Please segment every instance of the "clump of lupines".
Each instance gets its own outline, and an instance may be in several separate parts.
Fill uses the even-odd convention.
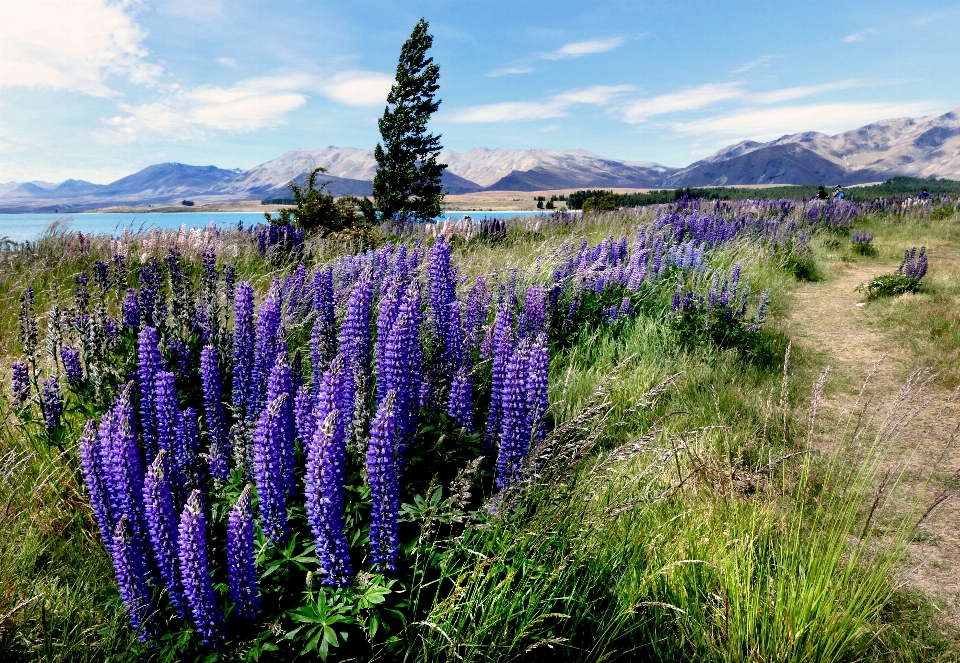
[[[861,230],[857,230],[854,234],[851,239],[852,244],[857,245],[868,245],[872,242],[874,238],[874,234],[866,231]]]
[[[742,235],[768,243],[794,241],[774,204],[750,212],[741,204],[712,210],[696,209],[690,203],[668,207],[631,242],[624,237],[560,250],[556,271],[539,270],[530,283],[515,271],[507,278],[490,274],[470,284],[458,278],[445,240],[429,250],[387,247],[341,258],[310,276],[303,267],[277,280],[258,309],[250,283],[236,284],[233,334],[214,335],[209,310],[200,298],[188,323],[199,342],[179,351],[189,296],[212,291],[215,268],[211,254],[205,255],[201,288],[176,285],[181,300],[167,309],[158,263],[147,264],[125,326],[138,330],[137,380],[97,426],[87,426],[80,454],[98,525],[111,553],[119,521],[125,518],[124,545],[137,547],[153,566],[144,577],[152,610],[170,610],[171,578],[154,558],[151,524],[157,513],[183,512],[188,495],[213,506],[211,513],[230,514],[226,526],[227,550],[206,550],[207,575],[192,567],[193,596],[205,597],[199,618],[190,604],[188,617],[204,638],[216,642],[221,615],[200,581],[211,576],[227,578],[233,607],[229,619],[254,619],[260,589],[274,580],[257,577],[252,542],[257,528],[276,545],[288,541],[303,521],[287,515],[304,506],[326,584],[339,587],[349,582],[361,559],[387,574],[399,567],[399,510],[406,453],[444,412],[454,425],[471,433],[475,422],[486,422],[486,436],[449,438],[484,444],[500,489],[515,485],[529,464],[529,455],[547,435],[549,349],[558,330],[573,331],[584,321],[599,323],[606,316],[629,317],[651,287],[677,278],[685,285],[678,301],[739,313],[749,289],[735,269],[715,276],[706,266],[714,249]],[[350,546],[360,527],[347,503],[355,470],[371,488],[370,552],[367,558]],[[196,460],[221,457],[221,444],[237,443],[237,455],[252,463],[229,476],[225,467],[211,462],[209,475]],[[294,439],[300,441],[306,454],[304,494],[292,489]],[[202,439],[198,437],[196,413],[179,402],[197,404],[202,395]],[[253,484],[235,505],[223,502],[250,478]],[[768,297],[762,293],[753,320],[758,325],[766,315]],[[202,541],[223,541],[224,531],[210,529]],[[184,518],[195,533],[200,509]],[[293,346],[310,330],[310,348]],[[183,362],[184,374],[172,379],[176,361]],[[608,309],[596,314],[596,295]],[[181,269],[175,259],[165,269]],[[143,461],[152,461],[145,477]],[[299,365],[308,354],[311,366]]]
[[[928,259],[926,253],[926,247],[921,247],[918,253],[917,247],[913,247],[905,252],[904,258],[897,271],[897,274],[904,275],[919,282],[925,275],[928,268]]]

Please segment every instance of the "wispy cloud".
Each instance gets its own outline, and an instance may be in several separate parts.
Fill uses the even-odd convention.
[[[775,104],[821,94],[827,92],[889,84],[890,82],[878,82],[856,79],[850,79],[841,81],[809,86],[800,86],[785,88],[768,92],[749,94],[748,102],[762,104]]]
[[[640,123],[654,116],[676,112],[702,109],[723,101],[734,99],[744,95],[743,84],[739,82],[729,83],[710,83],[646,99],[635,100],[621,106],[622,120],[629,123]]]
[[[163,72],[162,67],[149,61],[149,52],[144,45],[146,32],[135,20],[135,11],[140,4],[132,0],[111,1],[107,0],[32,0],[24,3],[3,2],[3,19],[0,24],[0,87],[23,87],[54,90],[66,90],[101,97],[118,96],[108,84],[109,76],[121,76],[136,84],[153,83]]]
[[[178,85],[164,86],[155,101],[137,105],[123,103],[117,104],[122,114],[102,120],[102,127],[92,134],[104,143],[124,143],[148,141],[202,139],[212,132],[242,133],[283,125],[288,114],[303,105],[312,94],[320,95],[340,104],[361,107],[379,106],[385,103],[393,78],[387,74],[363,70],[349,70],[327,77],[299,73],[264,76],[240,80],[228,87],[204,86],[187,89]]]
[[[514,67],[507,67],[494,70],[485,75],[488,77],[498,77],[506,75],[513,75],[533,73],[535,69],[529,66],[516,66]]]
[[[450,111],[437,118],[448,122],[464,124],[473,123],[498,123],[550,119],[566,116],[572,106],[579,104],[606,106],[623,93],[634,89],[629,85],[617,86],[594,86],[580,90],[576,90],[534,101],[526,101],[504,102],[472,106]]]
[[[876,28],[869,28],[864,30],[850,34],[841,39],[841,43],[849,43],[861,41],[865,39],[867,35],[871,34],[876,33]]]
[[[216,62],[222,65],[227,67],[236,68],[238,65],[237,61],[231,57],[220,57],[216,59]]]
[[[738,74],[745,73],[756,68],[769,66],[770,63],[775,59],[782,56],[772,55],[763,55],[734,69],[731,73]]]
[[[555,51],[543,55],[543,59],[556,60],[578,58],[587,55],[607,52],[623,45],[626,40],[622,37],[610,37],[605,38],[569,43],[565,44]]]
[[[831,134],[891,117],[917,117],[937,112],[943,108],[943,103],[930,100],[925,101],[897,103],[875,102],[853,103],[828,103],[747,109],[692,121],[675,123],[670,126],[677,133],[690,136],[699,135],[722,141],[751,139],[758,140],[769,140],[791,133],[810,130]]]

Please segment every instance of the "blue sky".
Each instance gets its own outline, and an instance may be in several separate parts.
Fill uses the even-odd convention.
[[[598,1],[356,0],[345,2],[306,0],[0,0],[0,182],[76,178],[105,183],[162,160],[245,169],[293,149],[333,145],[372,148],[379,138],[377,126],[401,45],[421,15],[431,23],[434,58],[441,68],[441,108],[431,124],[446,147],[461,151],[476,147],[584,149],[613,157],[683,166],[741,138],[767,139],[808,129],[834,133],[884,118],[938,113],[960,106],[960,3],[953,1],[873,2]]]

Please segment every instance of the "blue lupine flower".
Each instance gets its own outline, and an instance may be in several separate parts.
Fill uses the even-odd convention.
[[[138,357],[137,380],[140,414],[141,431],[144,443],[144,449],[148,457],[155,457],[158,448],[155,407],[154,403],[155,395],[155,382],[157,374],[162,370],[162,363],[159,350],[159,338],[155,327],[146,326],[141,331],[138,338]]]
[[[183,509],[179,522],[178,553],[184,596],[189,607],[193,625],[200,635],[204,644],[212,644],[216,642],[222,618],[210,577],[210,565],[207,546],[206,518],[200,489],[195,489],[190,495]]]
[[[11,387],[13,404],[18,407],[23,405],[30,396],[30,382],[28,366],[25,361],[15,361],[12,365],[12,374]]]
[[[132,627],[141,641],[146,642],[153,633],[155,627],[148,622],[152,611],[150,588],[146,584],[147,572],[144,563],[142,549],[137,545],[136,536],[130,531],[127,517],[123,515],[115,527],[109,547],[113,561],[119,592]]]
[[[41,402],[45,427],[48,433],[52,433],[56,429],[60,427],[63,410],[62,396],[59,384],[56,378],[51,377],[43,381],[41,388]]]
[[[249,282],[240,282],[237,288],[235,304],[235,320],[232,391],[232,403],[238,418],[250,420],[259,413],[251,400],[253,391],[254,333],[254,309],[253,288]]]
[[[295,442],[296,434],[294,414],[294,398],[293,375],[287,359],[286,351],[282,351],[277,357],[268,379],[266,398],[268,403],[278,403],[276,414],[277,418],[275,432],[277,436],[272,442],[279,450],[283,471],[284,483],[288,494],[293,494],[296,490],[295,463]]]
[[[447,410],[447,414],[469,433],[473,433],[474,429],[473,422],[473,388],[472,377],[465,366],[461,366],[451,384],[449,400]]]
[[[206,421],[206,429],[209,437],[211,452],[210,457],[214,456],[213,450],[216,449],[216,456],[222,459],[229,458],[231,454],[229,442],[226,417],[223,405],[223,395],[221,378],[218,363],[218,356],[216,348],[212,345],[206,345],[201,352],[201,375]],[[225,463],[211,464],[211,473],[217,478],[224,479],[229,478],[229,471],[224,475]]]
[[[356,284],[350,294],[339,337],[339,351],[344,357],[344,374],[342,390],[338,395],[337,409],[341,411],[348,436],[352,433],[355,418],[365,414],[365,407],[357,407],[358,403],[365,403],[371,357],[370,328],[370,312],[372,297],[372,282],[365,274]]]
[[[227,568],[230,600],[235,604],[235,611],[240,618],[250,621],[254,621],[261,605],[256,568],[256,551],[254,543],[254,528],[251,510],[251,485],[247,484],[231,510],[228,521],[227,532]]]
[[[289,532],[287,514],[285,465],[281,456],[282,452],[278,442],[282,435],[280,431],[280,412],[288,396],[282,393],[276,401],[270,403],[263,410],[256,424],[253,439],[253,472],[258,494],[260,516],[263,532],[272,543],[281,544],[285,542]]]
[[[140,314],[136,290],[132,288],[127,288],[122,308],[122,318],[124,326],[133,330],[139,329],[140,323]]]
[[[495,480],[496,487],[501,490],[508,487],[520,478],[523,462],[527,454],[531,433],[526,381],[529,346],[528,340],[524,340],[510,353],[504,376],[501,394],[501,410],[500,441]]]
[[[262,409],[266,401],[267,380],[276,362],[277,357],[285,346],[281,323],[281,304],[279,295],[273,287],[271,292],[261,307],[257,317],[254,362],[252,372],[252,389],[251,404],[255,412]]]
[[[313,285],[314,309],[316,317],[311,336],[311,355],[314,391],[316,390],[324,371],[336,353],[336,336],[332,276],[330,270],[319,270],[314,274]]]
[[[66,376],[68,383],[74,386],[79,385],[83,380],[83,370],[81,362],[79,349],[71,346],[62,346],[60,350]]]
[[[372,507],[370,529],[371,558],[377,571],[386,572],[395,571],[399,544],[398,539],[400,505],[399,501],[398,454],[396,440],[395,391],[390,390],[372,421],[370,439],[366,453],[366,469],[368,482],[370,486]]]
[[[143,490],[144,517],[152,546],[153,555],[160,578],[167,590],[172,604],[180,617],[184,619],[188,616],[177,569],[178,553],[177,531],[178,523],[173,496],[165,467],[164,456],[166,452],[161,450],[151,465],[145,476]]]
[[[338,354],[323,375],[318,391],[315,415],[317,424],[314,434],[307,445],[306,474],[306,507],[307,517],[316,541],[318,559],[324,574],[324,584],[340,587],[348,583],[352,568],[344,527],[344,488],[346,469],[346,442],[344,416],[337,408],[337,394],[347,377],[346,363],[342,354]]]

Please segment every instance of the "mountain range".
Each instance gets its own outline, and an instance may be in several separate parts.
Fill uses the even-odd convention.
[[[673,168],[651,162],[611,159],[584,150],[562,151],[535,149],[475,148],[462,153],[444,149],[439,161],[448,164],[442,184],[452,194],[482,191],[536,191],[578,188],[666,188],[769,184],[852,184],[884,180],[895,175],[960,179],[960,108],[937,116],[888,119],[832,136],[813,131],[788,135],[769,142],[741,141],[684,168]],[[0,212],[80,211],[120,205],[154,205],[177,204],[186,197],[196,202],[218,203],[291,197],[287,186],[290,181],[305,182],[306,174],[316,166],[326,167],[327,191],[335,195],[370,195],[376,164],[371,150],[331,146],[314,150],[295,150],[247,170],[169,163],[153,165],[114,182],[103,185],[72,179],[57,183],[39,181],[0,183]]]

